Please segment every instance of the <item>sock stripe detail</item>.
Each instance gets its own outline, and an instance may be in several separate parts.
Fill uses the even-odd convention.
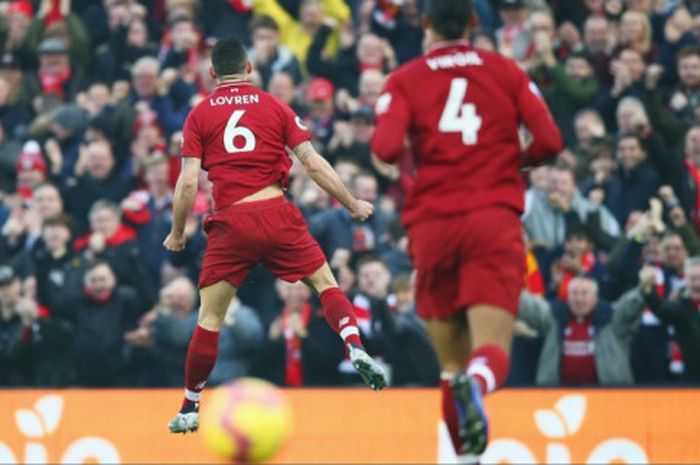
[[[341,338],[345,341],[348,336],[354,335],[359,336],[359,331],[357,327],[355,326],[347,326],[341,330],[340,333]]]
[[[486,391],[491,392],[495,391],[496,387],[496,379],[494,374],[490,367],[486,365],[481,363],[475,364],[470,364],[467,370],[467,374],[471,376],[479,376],[485,381],[486,385]]]
[[[201,394],[200,392],[196,392],[185,389],[185,393],[184,395],[186,399],[192,402],[199,402],[200,400]]]

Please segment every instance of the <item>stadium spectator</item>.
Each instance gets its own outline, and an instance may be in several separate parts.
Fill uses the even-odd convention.
[[[631,290],[612,304],[599,299],[597,284],[593,279],[578,276],[569,282],[568,301],[550,305],[545,301],[525,293],[521,296],[519,318],[532,329],[545,337],[538,365],[536,380],[539,385],[630,384],[634,382],[629,360],[629,346],[644,307],[644,294],[652,291],[656,272],[650,268],[644,268],[640,273],[640,288]]]
[[[338,207],[320,212],[308,219],[310,231],[319,242],[328,256],[333,257],[337,249],[344,249],[350,251],[355,257],[372,251],[382,253],[388,248],[388,216],[378,208],[372,217],[365,222],[357,222],[342,208]],[[378,183],[376,177],[368,172],[360,172],[352,178],[351,191],[358,199],[373,203],[378,200]]]
[[[619,224],[625,224],[630,213],[636,210],[644,210],[648,205],[650,198],[656,195],[661,183],[657,172],[647,160],[647,154],[640,139],[636,135],[628,134],[617,139],[617,154],[618,168],[607,178],[596,177],[591,183],[595,188],[602,189],[604,196],[604,204],[615,217]]]
[[[147,267],[152,287],[157,287],[160,282],[162,268],[168,257],[167,251],[159,245],[170,229],[173,192],[169,184],[169,163],[164,157],[152,157],[144,163],[144,179],[147,189],[134,191],[121,203],[122,214],[125,222],[135,227],[137,234],[138,247],[143,261]]]
[[[124,334],[134,327],[141,308],[134,291],[130,288],[118,286],[115,274],[106,262],[96,261],[89,266],[84,277],[83,288],[66,299],[64,307],[55,313],[61,317],[69,320],[73,327],[73,366],[76,371],[76,381],[78,385],[88,387],[130,385],[133,381],[134,373],[129,373]]]
[[[70,380],[71,371],[68,362],[68,351],[71,341],[70,326],[64,321],[51,317],[51,312],[36,301],[28,283],[22,284],[18,276],[10,266],[0,266],[0,362],[2,369],[0,376],[0,385],[7,386],[19,385],[26,386],[43,386],[50,387],[66,385]]]
[[[278,0],[253,0],[252,5],[253,13],[257,15],[269,15],[278,25],[282,44],[293,52],[302,66],[306,67],[307,54],[314,36],[322,26],[324,16],[331,18],[338,23],[344,23],[350,19],[350,10],[345,2],[338,0],[303,0],[298,3],[298,12],[290,13],[282,7]],[[338,35],[334,32],[324,51],[331,55],[336,55],[338,48]]]
[[[391,294],[382,296],[375,294],[371,297],[370,307],[372,314],[372,319],[378,321],[382,339],[382,348],[392,373],[392,385],[397,386],[437,386],[439,379],[439,365],[423,323],[415,313],[415,307],[413,287],[410,276],[401,274],[392,280],[390,288]]]
[[[572,52],[567,56],[563,65],[559,64],[554,54],[555,50],[551,46],[537,51],[535,57],[541,63],[539,67],[530,71],[533,78],[546,85],[540,87],[557,122],[564,130],[564,135],[567,140],[573,140],[573,115],[578,111],[583,109],[599,92],[599,83],[594,75],[590,57],[584,52]]]
[[[134,230],[121,222],[120,208],[116,204],[103,200],[99,200],[89,210],[90,229],[89,233],[76,239],[73,246],[88,262],[103,261],[108,263],[112,272],[116,275],[120,284],[130,286],[138,298],[135,311],[145,311],[154,301],[154,293],[149,276],[136,240],[136,234]]]
[[[102,199],[118,202],[129,193],[133,181],[129,179],[123,179],[115,169],[115,160],[113,150],[108,142],[101,140],[95,140],[80,150],[79,157],[74,170],[74,176],[66,179],[63,194],[67,210],[73,217],[76,222],[76,226],[79,231],[85,231],[87,224],[87,213],[96,201]]]
[[[258,366],[260,376],[280,385],[291,386],[339,385],[338,365],[344,355],[342,341],[337,338],[325,322],[323,317],[312,305],[309,301],[311,294],[310,289],[300,282],[293,283],[277,280],[276,289],[282,304],[281,314],[268,327],[267,339],[259,360],[266,360]]]
[[[562,245],[566,235],[566,230],[576,224],[600,229],[607,234],[615,237],[619,235],[619,225],[613,216],[606,207],[592,202],[581,195],[575,183],[572,170],[558,168],[551,171],[547,191],[541,194],[533,195],[523,218],[523,222],[531,240],[550,249]]]
[[[276,22],[269,16],[262,15],[254,18],[249,24],[253,46],[248,50],[248,54],[255,68],[260,74],[262,82],[262,87],[266,88],[274,75],[284,72],[291,76],[297,85],[301,80],[301,72],[299,64],[293,53],[287,48],[280,45],[280,38],[279,29]]]
[[[196,299],[196,290],[192,282],[186,278],[177,278],[162,288],[159,301],[155,309],[155,318],[150,327],[143,324],[127,337],[127,341],[140,335],[141,331],[151,332],[152,342],[153,369],[161,373],[162,379],[159,385],[172,386],[182,385],[187,347],[197,322],[197,315],[195,311]]]
[[[242,304],[238,298],[234,296],[227,311],[219,342],[219,351],[216,364],[209,379],[209,384],[216,385],[226,383],[237,378],[254,375],[258,364],[263,364],[267,362],[260,359],[260,350],[265,342],[265,330],[256,311],[252,308]]]
[[[54,94],[63,102],[73,101],[79,91],[84,90],[87,82],[82,68],[71,66],[67,43],[62,39],[57,37],[43,39],[37,50],[39,54],[39,68],[36,75],[25,75],[22,81],[21,98],[25,105],[30,105],[38,95]]]
[[[307,60],[309,71],[315,75],[327,78],[336,84],[339,89],[344,89],[354,96],[358,95],[360,73],[365,70],[374,70],[382,72],[389,72],[397,65],[393,50],[388,43],[373,33],[365,33],[358,38],[356,44],[352,43],[341,49],[337,57],[333,60],[323,59],[323,50],[332,30],[329,26],[322,26],[317,33],[309,49]]]
[[[676,333],[683,356],[684,372],[682,377],[683,381],[696,383],[700,381],[700,349],[698,345],[700,340],[700,332],[697,319],[698,308],[697,303],[700,299],[700,258],[692,257],[685,262],[685,285],[676,296],[665,302],[656,294],[648,299],[652,311],[663,321],[672,326]]]

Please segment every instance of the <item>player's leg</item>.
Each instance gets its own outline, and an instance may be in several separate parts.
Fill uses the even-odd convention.
[[[201,289],[200,294],[201,303],[199,311],[198,322],[188,348],[185,370],[185,393],[183,402],[180,412],[169,424],[170,431],[174,433],[184,433],[197,430],[199,422],[198,413],[201,392],[216,362],[220,330],[229,305],[236,292],[237,288],[226,281],[219,281],[214,284]]]
[[[436,353],[441,369],[441,376],[440,383],[442,416],[448,430],[455,451],[459,453],[462,447],[462,441],[459,436],[459,419],[454,398],[452,393],[451,384],[454,377],[464,369],[469,355],[471,345],[469,329],[464,314],[460,313],[449,318],[441,319],[426,319],[426,329]]]
[[[366,352],[362,344],[355,314],[351,303],[346,295],[339,287],[327,261],[313,273],[301,279],[320,297],[324,317],[329,325],[343,340],[347,349],[351,362],[366,383],[374,390],[380,390],[387,384],[386,376],[383,370]]]
[[[460,420],[460,436],[464,451],[478,455],[484,452],[488,439],[488,421],[482,400],[483,396],[502,387],[506,380],[510,364],[509,353],[514,322],[525,271],[525,253],[518,214],[512,210],[493,208],[468,217],[463,226],[462,234],[463,252],[457,277],[459,285],[458,302],[466,308],[472,348],[467,365],[453,380],[452,389]]]

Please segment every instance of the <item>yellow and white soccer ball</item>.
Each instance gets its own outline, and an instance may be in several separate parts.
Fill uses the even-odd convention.
[[[258,462],[266,460],[278,451],[290,434],[292,421],[291,408],[282,391],[267,381],[251,378],[242,378],[230,384],[218,388],[206,395],[200,417],[200,432],[209,448],[222,457],[238,462]]]

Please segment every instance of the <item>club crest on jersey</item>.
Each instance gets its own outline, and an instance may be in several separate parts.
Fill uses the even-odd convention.
[[[299,116],[296,116],[295,118],[295,122],[300,129],[304,130],[308,130],[308,129],[304,124]]]
[[[377,100],[375,104],[375,113],[379,115],[385,113],[389,108],[393,96],[389,93],[383,93]]]
[[[246,104],[259,103],[259,96],[252,94],[250,95],[222,96],[218,96],[210,98],[209,101],[211,106],[231,105],[233,104],[237,105]]]

